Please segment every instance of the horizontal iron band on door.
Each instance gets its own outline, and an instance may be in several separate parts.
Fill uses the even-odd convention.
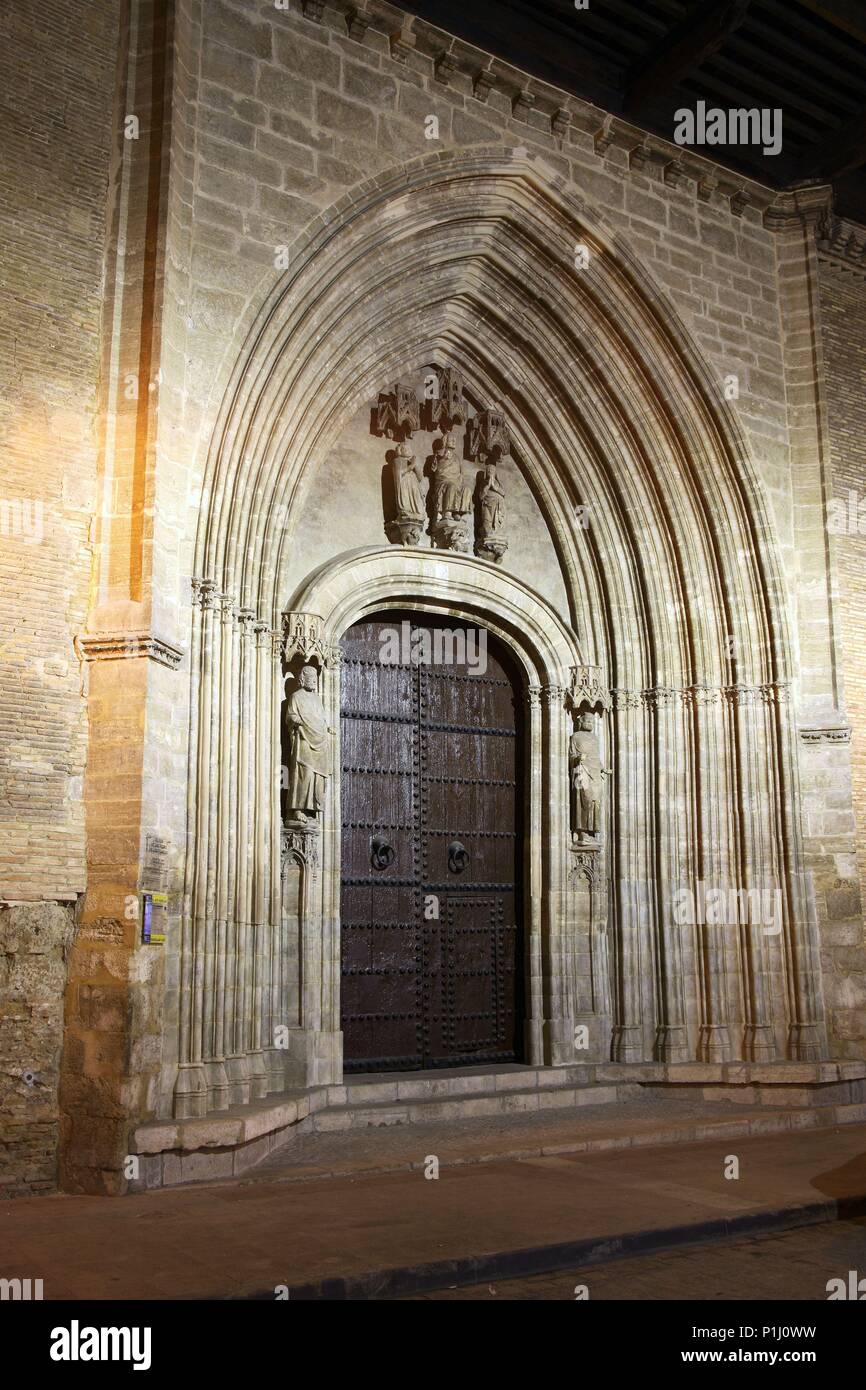
[[[341,765],[341,771],[354,773],[399,776],[404,776],[408,777],[413,775],[413,769],[403,769],[388,767],[370,767],[363,765]]]
[[[421,671],[425,676],[458,681],[466,681],[499,687],[512,687],[512,681],[505,679],[500,679],[472,674],[462,674],[448,670],[440,670],[433,666],[424,664],[383,662],[379,660],[342,657],[342,665],[380,670]]]
[[[440,891],[452,898],[458,898],[462,901],[467,897],[483,891],[512,892],[515,888],[515,883],[473,882],[457,885],[456,881],[437,883],[426,882],[417,878],[391,878],[381,875],[377,877],[341,877],[341,886],[400,887],[410,887],[423,888],[429,891]]]
[[[423,721],[419,723],[414,716],[408,716],[374,713],[351,710],[341,710],[341,718],[348,720],[389,723],[409,727],[417,728],[422,732],[447,732],[466,733],[475,736],[489,736],[517,738],[516,730],[512,729],[481,727],[474,725],[465,725]]]
[[[448,924],[436,919],[392,921],[374,921],[354,922],[341,919],[341,930],[368,930],[379,929],[414,930],[423,929],[424,933],[434,929],[439,930]],[[483,926],[451,928],[460,931],[464,931],[517,930],[516,924],[488,923]],[[476,906],[495,906],[498,900],[478,898],[473,893],[473,901]]]
[[[418,930],[421,924],[417,921],[379,922],[347,922],[341,919],[340,925],[341,931],[375,930],[387,929],[406,930]]]
[[[468,778],[455,776],[434,775],[425,773],[423,777],[426,784],[470,784],[480,786],[492,786],[515,787],[517,783],[513,780],[505,779]]]
[[[340,974],[347,977],[366,976],[417,976],[423,968],[420,961],[412,966],[384,968],[366,967],[343,967]]]
[[[353,829],[390,829],[407,830],[414,831],[415,827],[414,822],[406,823],[376,821],[366,822],[350,822],[342,821],[340,826],[344,829],[348,828]]]

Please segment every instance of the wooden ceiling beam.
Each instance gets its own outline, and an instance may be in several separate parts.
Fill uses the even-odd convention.
[[[746,17],[750,0],[726,0],[722,5],[716,0],[710,0],[692,11],[662,39],[631,75],[623,109],[633,114],[663,91],[672,89],[690,71],[718,51]]]
[[[807,147],[798,163],[795,176],[798,181],[819,175],[828,179],[837,178],[866,164],[866,107],[839,129],[830,133],[814,145]]]

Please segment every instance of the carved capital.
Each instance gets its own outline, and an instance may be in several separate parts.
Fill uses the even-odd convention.
[[[611,706],[615,711],[636,709],[640,707],[641,703],[641,698],[638,692],[622,688],[615,688],[611,690]]]
[[[219,606],[220,616],[223,623],[229,623],[236,615],[236,597],[230,593],[224,592],[217,595]]]
[[[681,694],[675,687],[659,686],[645,690],[644,696],[647,706],[652,709],[667,709],[677,705]]]
[[[542,686],[534,684],[527,684],[525,691],[525,698],[530,710],[540,709]]]
[[[565,694],[565,688],[557,684],[551,684],[540,687],[540,694],[543,702],[548,708],[563,707]]]
[[[743,684],[737,684],[723,688],[723,696],[733,707],[749,707],[755,705],[758,701],[759,696],[757,687]]]
[[[205,611],[213,608],[218,585],[214,580],[193,577],[191,581],[193,606]]]

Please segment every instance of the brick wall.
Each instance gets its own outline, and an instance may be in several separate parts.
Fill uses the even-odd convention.
[[[119,7],[96,0],[18,0],[0,9],[0,245],[3,251],[0,278],[0,900],[33,900],[31,905],[0,910],[0,1191],[38,1190],[55,1182],[57,1155],[57,1080],[62,1032],[65,955],[72,929],[72,904],[85,883],[83,777],[86,748],[86,710],[73,638],[84,625],[91,578],[90,526],[96,504],[98,376],[103,257]]]
[[[98,355],[111,117],[115,80],[118,10],[95,0],[18,0],[0,13],[0,83],[16,99],[3,107],[3,157],[0,163],[0,239],[4,248],[0,280],[0,685],[0,898],[72,898],[84,888],[82,776],[86,749],[85,709],[73,639],[85,622],[91,570],[89,532],[96,501]]]

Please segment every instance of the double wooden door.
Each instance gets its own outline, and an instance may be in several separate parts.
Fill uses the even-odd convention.
[[[342,639],[341,716],[341,1017],[346,1071],[404,1070],[518,1060],[521,1056],[522,944],[520,884],[521,838],[522,705],[520,681],[506,650],[490,636],[453,620],[390,612],[354,625]]]

